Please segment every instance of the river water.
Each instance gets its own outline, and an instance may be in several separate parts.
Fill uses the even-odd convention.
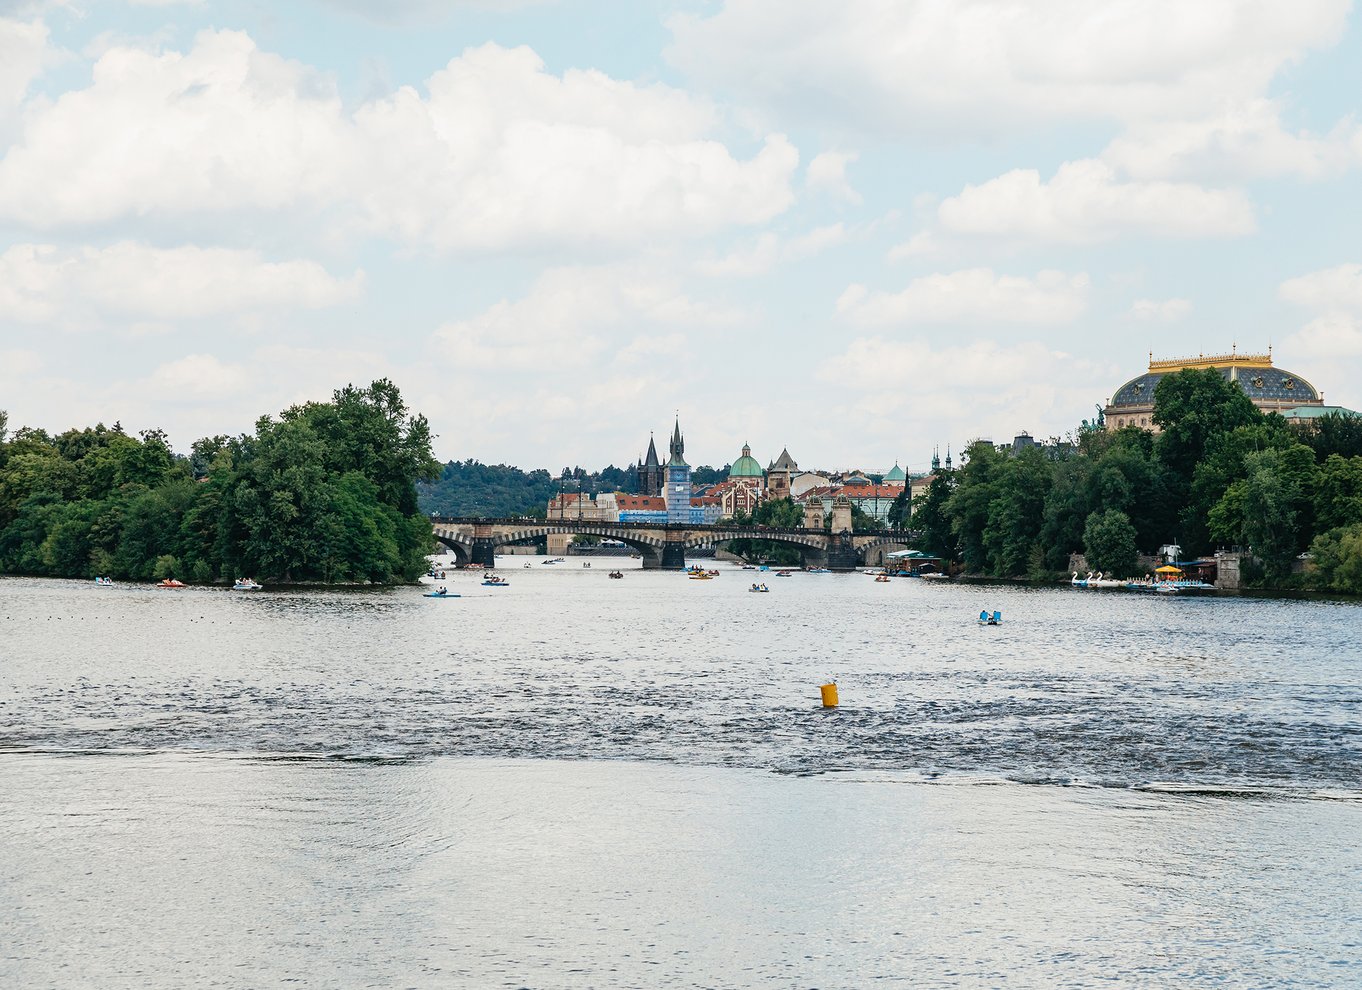
[[[762,574],[725,566],[713,582],[626,567],[624,581],[608,580],[609,559],[551,565],[503,557],[508,588],[482,588],[478,573],[449,573],[450,600],[426,599],[419,590],[235,592],[0,579],[0,986],[826,987],[901,986],[1359,986],[1362,977],[1362,606],[1352,603],[873,581],[864,575]],[[836,679],[842,707],[821,710],[817,685]],[[977,626],[980,608],[1003,611],[1001,627]]]

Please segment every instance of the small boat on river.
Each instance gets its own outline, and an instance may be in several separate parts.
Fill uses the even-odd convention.
[[[183,588],[187,586],[179,581],[172,578],[167,578],[158,583],[155,587],[162,588]]]
[[[485,575],[481,585],[488,587],[505,587],[510,584],[506,579],[494,574]]]
[[[233,585],[233,590],[238,591],[255,591],[264,590],[264,586],[257,583],[251,578],[240,578],[235,581]]]

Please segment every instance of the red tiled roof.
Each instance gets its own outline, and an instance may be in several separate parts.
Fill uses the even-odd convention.
[[[837,494],[843,494],[850,498],[895,498],[904,491],[902,486],[888,485],[872,485],[859,486],[843,486]]]
[[[615,497],[618,510],[660,511],[666,509],[666,503],[664,497],[620,494]]]

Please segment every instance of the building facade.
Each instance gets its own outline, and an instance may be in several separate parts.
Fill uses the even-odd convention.
[[[660,496],[634,495],[616,493],[615,502],[617,509],[617,522],[629,522],[663,524],[667,523],[667,507],[666,500]]]

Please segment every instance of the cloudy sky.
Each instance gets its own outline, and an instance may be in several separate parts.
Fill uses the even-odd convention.
[[[1362,408],[1362,32],[1346,0],[640,0],[201,0],[0,0],[0,402],[14,425],[164,427],[180,449],[200,435],[248,430],[258,414],[380,376],[392,377],[437,431],[436,455],[551,468],[628,463],[679,409],[692,463],[725,463],[747,439],[764,462],[786,447],[805,466],[924,469],[936,444],[1067,432],[1155,356],[1273,347],[1279,365],[1312,380],[1328,401]]]

